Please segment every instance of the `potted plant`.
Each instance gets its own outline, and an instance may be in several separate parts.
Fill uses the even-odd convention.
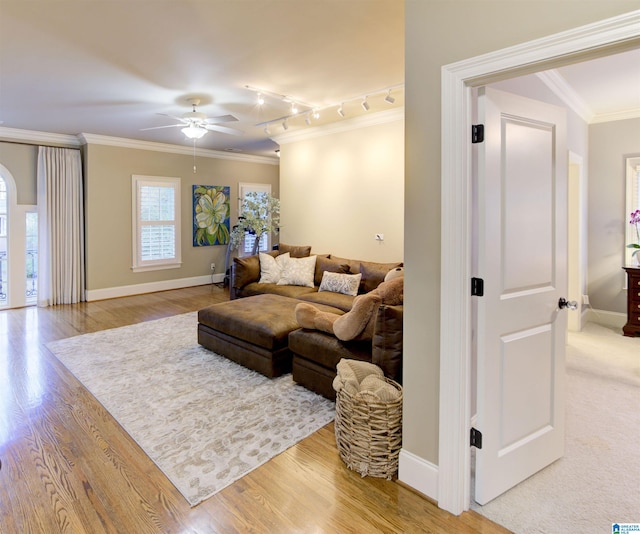
[[[228,277],[229,262],[231,252],[239,247],[242,243],[246,234],[256,235],[252,251],[252,255],[257,254],[262,236],[266,233],[272,232],[276,233],[279,231],[280,215],[280,200],[264,192],[248,192],[240,202],[240,215],[238,219],[238,223],[233,228],[230,235],[230,240],[225,261],[226,267],[226,272]]]
[[[636,210],[630,214],[630,219],[629,224],[634,225],[636,232],[636,243],[627,244],[627,248],[634,249],[631,256],[635,261],[637,266],[640,262],[640,258],[638,256],[638,252],[640,252],[640,231],[638,226],[640,223],[640,210]]]

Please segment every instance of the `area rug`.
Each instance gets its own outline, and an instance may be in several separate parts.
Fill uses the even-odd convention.
[[[336,404],[295,384],[290,375],[269,379],[197,345],[197,313],[180,315],[75,337],[49,343],[47,347],[79,380],[111,414],[171,481],[193,507],[333,420]]]
[[[516,533],[543,534],[554,532],[579,532],[589,534],[612,532],[613,523],[637,523],[640,519],[640,455],[637,450],[640,438],[640,339],[623,337],[621,333],[590,322],[581,333],[569,333],[567,352],[566,395],[566,431],[565,456],[484,506],[472,502],[471,508]]]

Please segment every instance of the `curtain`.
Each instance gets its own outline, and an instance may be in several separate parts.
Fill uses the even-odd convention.
[[[38,294],[38,306],[76,303],[85,300],[84,224],[84,205],[81,155],[79,150],[39,146],[37,176],[38,227],[39,247]]]

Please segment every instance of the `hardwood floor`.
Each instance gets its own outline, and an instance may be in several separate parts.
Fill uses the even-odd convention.
[[[234,533],[414,532],[499,533],[509,532],[472,511],[455,517],[397,482],[361,476],[347,469],[337,455],[332,423],[192,509],[164,475],[110,415],[44,346],[57,339],[193,311],[228,298],[228,292],[214,285],[200,287],[73,305],[0,311],[0,534],[55,533]]]

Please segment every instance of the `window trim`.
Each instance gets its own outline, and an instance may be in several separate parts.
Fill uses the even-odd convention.
[[[137,175],[132,175],[132,272],[144,272],[178,268],[182,266],[181,255],[181,179],[177,177],[168,177]],[[174,258],[155,260],[141,260],[141,229],[143,225],[140,216],[139,191],[144,186],[172,187],[174,191],[174,220],[162,221],[163,225],[173,224],[175,228],[175,254]]]

